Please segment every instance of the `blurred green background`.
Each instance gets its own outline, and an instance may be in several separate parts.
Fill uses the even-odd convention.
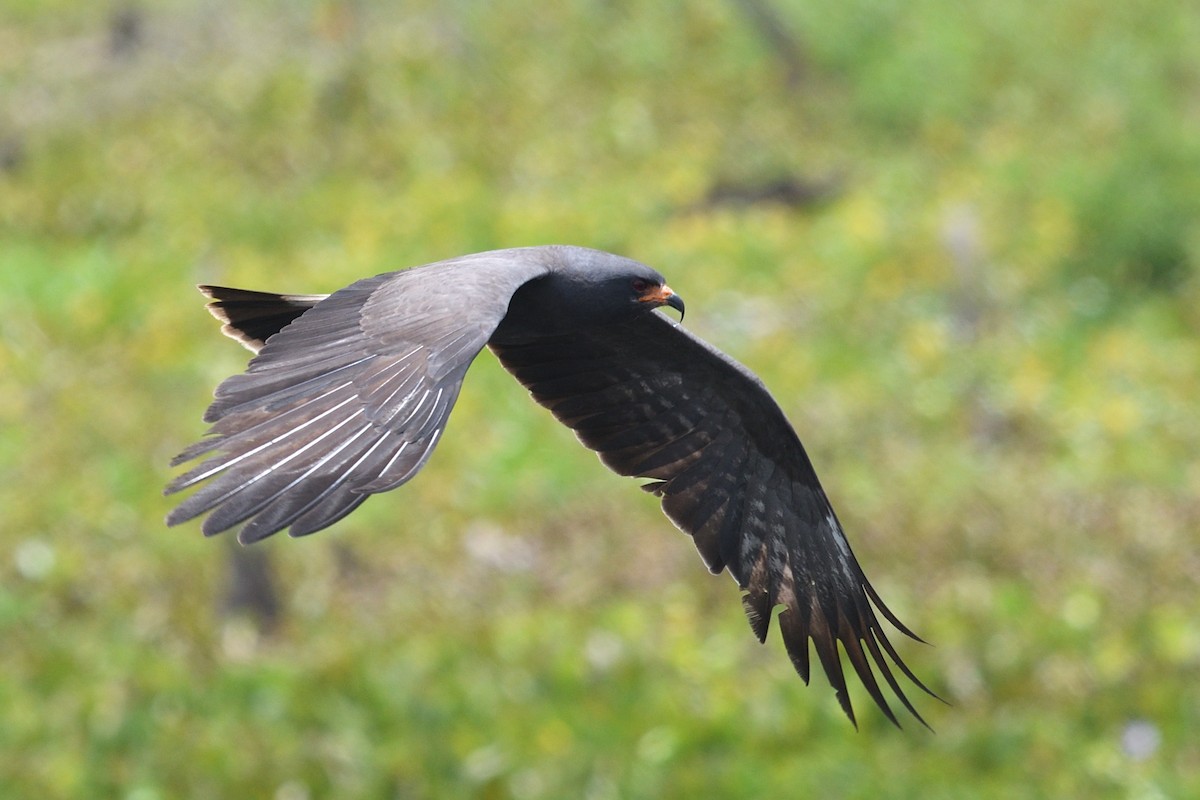
[[[1192,797],[1200,795],[1200,465],[1200,224],[1200,8],[1167,0],[763,2],[759,0],[506,2],[110,2],[1,0],[0,26],[0,797],[166,798],[473,797],[489,798],[838,797]],[[804,439],[869,576],[898,615],[935,646],[897,641],[906,660],[952,705],[917,700],[936,732],[892,729],[856,687],[859,732],[843,718],[823,675],[804,688],[775,637],[755,643],[729,578],[708,576],[691,544],[631,482],[611,475],[486,355],[473,369],[445,439],[421,477],[312,539],[275,538],[248,551],[162,524],[169,457],[203,433],[200,416],[217,381],[243,367],[248,354],[219,334],[192,285],[200,281],[293,292],[331,291],[359,277],[477,250],[555,241],[610,249],[657,266],[689,303],[688,326],[762,374]]]

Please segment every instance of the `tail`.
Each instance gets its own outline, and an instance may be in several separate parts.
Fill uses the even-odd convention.
[[[329,295],[286,295],[207,285],[199,285],[198,290],[212,301],[207,306],[210,313],[223,323],[222,332],[241,343],[256,354],[271,336],[278,332]]]

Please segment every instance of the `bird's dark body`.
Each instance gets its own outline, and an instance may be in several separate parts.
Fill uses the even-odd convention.
[[[169,485],[168,492],[204,484],[167,518],[170,525],[207,513],[203,531],[209,535],[242,524],[241,540],[254,541],[286,528],[300,536],[333,524],[372,494],[397,487],[419,472],[443,432],[467,368],[485,345],[532,394],[618,474],[645,478],[671,520],[692,537],[707,567],[716,574],[727,568],[744,592],[743,602],[755,634],[764,641],[775,608],[785,644],[796,670],[808,681],[810,639],[846,713],[854,719],[838,651],[839,642],[871,696],[895,723],[870,663],[912,714],[919,716],[898,685],[887,659],[924,690],[890,644],[875,614],[877,610],[903,632],[913,636],[887,609],[861,571],[797,435],[770,393],[750,371],[652,309],[665,304],[683,307],[656,271],[628,259],[584,248],[549,246],[476,254],[360,281],[332,295],[277,295],[203,286],[227,332],[258,353],[245,373],[222,382],[204,419],[214,424],[208,438],[184,451],[175,463],[208,457]]]

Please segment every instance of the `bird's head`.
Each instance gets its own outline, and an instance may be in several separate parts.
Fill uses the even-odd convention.
[[[527,283],[514,293],[506,317],[496,333],[499,338],[525,335],[532,332],[545,335],[625,322],[666,305],[684,314],[683,299],[667,286],[662,275],[644,264],[608,253],[579,247],[548,246],[539,249],[538,256],[545,259],[549,270],[546,274]]]
[[[683,299],[670,288],[661,274],[640,262],[606,253],[574,247],[561,268],[554,276],[562,309],[581,322],[617,322],[667,305],[684,315],[685,307]]]

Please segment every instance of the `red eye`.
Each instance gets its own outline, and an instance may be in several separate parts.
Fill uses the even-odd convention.
[[[633,288],[638,294],[643,293],[650,288],[650,284],[646,280],[640,279],[634,279],[632,283]]]

